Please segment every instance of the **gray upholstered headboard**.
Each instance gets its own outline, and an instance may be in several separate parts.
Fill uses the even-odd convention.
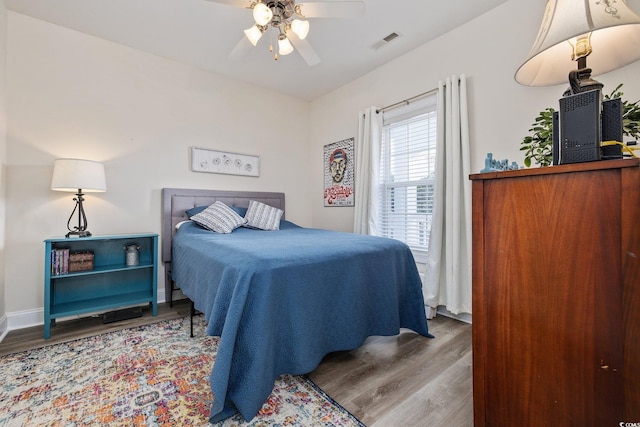
[[[217,201],[221,201],[229,206],[248,207],[250,200],[254,200],[285,210],[285,193],[265,192],[228,191],[193,189],[162,188],[162,212],[161,235],[162,259],[165,264],[171,261],[171,245],[176,223],[187,220],[186,210],[198,206],[207,206]]]
[[[165,279],[165,294],[168,301],[172,304],[172,292],[174,288],[170,275],[171,270],[172,240],[175,230],[175,225],[181,221],[187,220],[186,210],[198,206],[207,206],[217,201],[221,201],[229,206],[248,207],[250,200],[254,200],[285,210],[285,193],[267,192],[227,191],[195,189],[162,188],[161,252],[162,260],[164,264],[166,274]]]

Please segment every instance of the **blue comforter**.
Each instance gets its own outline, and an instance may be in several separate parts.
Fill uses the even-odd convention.
[[[410,250],[404,243],[391,239],[300,227],[283,220],[280,231],[263,231],[241,228],[228,235],[205,230],[190,221],[180,227],[173,240],[172,273],[174,281],[206,317],[208,335],[220,336],[219,348],[210,378],[213,397],[210,421],[215,422],[228,417],[239,411],[247,421],[254,417],[271,392],[276,378],[282,374],[302,374],[313,371],[327,353],[358,348],[369,335],[396,335],[400,328],[409,328],[422,335],[429,336],[424,308],[421,282]]]

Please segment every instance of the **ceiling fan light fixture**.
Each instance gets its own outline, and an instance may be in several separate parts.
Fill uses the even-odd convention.
[[[281,34],[278,39],[278,51],[279,55],[287,55],[293,52],[294,49],[292,45],[288,39],[284,34]]]
[[[256,23],[257,24],[262,26],[267,25],[271,21],[273,17],[273,13],[270,8],[263,3],[257,3],[253,9],[253,17]]]
[[[258,43],[269,30],[274,30],[267,36],[269,49],[277,61],[279,55],[287,55],[296,50],[309,66],[315,66],[321,62],[317,53],[307,40],[310,29],[309,18],[341,18],[356,17],[364,15],[365,9],[365,0],[309,0],[310,2],[303,0],[286,0],[208,0],[214,2],[242,8],[252,13],[255,24],[250,28],[244,30],[245,35],[253,46],[257,46]],[[249,46],[243,38],[236,46],[230,56],[236,58]],[[625,1],[623,0],[609,0],[613,1]]]
[[[310,25],[308,21],[305,21],[296,19],[292,21],[291,26],[291,30],[297,35],[299,39],[304,40],[307,36],[309,32]]]
[[[263,34],[263,30],[257,25],[253,25],[251,28],[244,30],[244,32],[247,38],[252,44],[254,46],[256,46]]]

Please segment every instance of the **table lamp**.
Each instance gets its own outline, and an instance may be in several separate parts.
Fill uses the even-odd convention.
[[[87,220],[83,205],[83,192],[106,192],[106,182],[104,169],[104,165],[95,161],[78,159],[63,158],[55,160],[54,169],[51,186],[51,190],[60,191],[75,192],[76,196],[73,200],[77,202],[68,220],[67,225],[69,232],[66,237],[76,236],[81,237],[87,237],[92,235],[87,229]],[[78,219],[77,226],[71,227],[71,222],[76,211],[78,212]]]
[[[574,94],[595,89],[601,89],[603,85],[591,78],[592,68],[595,74],[602,74],[619,68],[640,59],[640,17],[626,5],[625,0],[548,0],[539,32],[528,58],[515,74],[515,79],[518,83],[529,86],[547,86],[559,84],[569,79],[570,89],[565,94]],[[587,56],[591,67],[587,69]]]

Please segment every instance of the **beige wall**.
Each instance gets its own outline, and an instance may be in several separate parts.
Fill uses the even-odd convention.
[[[308,103],[203,71],[22,15],[10,12],[8,18],[9,37],[8,62],[8,141],[7,200],[6,311],[12,313],[42,315],[44,238],[65,235],[67,219],[73,207],[73,194],[50,191],[50,183],[54,158],[75,157],[105,162],[108,189],[106,193],[88,193],[85,204],[90,231],[96,234],[114,234],[132,232],[160,232],[161,187],[237,190],[283,191],[287,198],[287,218],[302,225],[312,225],[307,175]],[[260,178],[190,172],[189,158],[192,145],[260,156]],[[163,289],[164,275],[161,271],[159,288]],[[282,121],[281,111],[286,111],[287,122]]]
[[[518,147],[538,112],[548,107],[558,108],[558,100],[568,85],[537,88],[521,86],[513,78],[515,71],[527,57],[538,31],[544,9],[544,2],[526,2],[510,0],[492,11],[389,63],[313,102],[311,108],[310,168],[312,181],[311,192],[313,196],[313,224],[317,227],[351,231],[353,226],[353,208],[324,208],[322,197],[322,153],[323,145],[357,135],[357,113],[370,105],[382,107],[438,87],[438,80],[443,80],[452,74],[466,74],[468,81],[468,93],[471,141],[471,173],[479,172],[484,166],[484,160],[488,152],[494,153],[494,158],[516,161],[523,166],[523,157]],[[633,101],[640,99],[640,61],[619,70],[595,78],[605,84],[604,92],[609,93],[619,83],[624,83],[623,89],[626,100]],[[640,10],[640,1],[635,1],[636,10]]]
[[[323,208],[322,146],[357,135],[357,112],[370,105],[385,106],[433,88],[448,75],[465,73],[468,79],[471,135],[472,173],[482,169],[486,152],[523,163],[519,147],[538,111],[556,105],[565,85],[546,88],[526,88],[515,83],[513,74],[529,52],[541,20],[544,4],[511,0],[492,11],[313,102],[301,101],[14,13],[8,13],[7,91],[0,105],[0,123],[5,104],[8,118],[7,155],[3,155],[3,139],[0,125],[0,164],[6,164],[6,175],[0,175],[1,184],[6,186],[6,198],[0,193],[0,237],[7,226],[4,241],[0,238],[0,256],[6,252],[6,273],[0,276],[0,292],[7,315],[41,320],[43,301],[43,239],[66,233],[66,221],[73,207],[72,194],[49,191],[53,160],[59,157],[81,157],[105,162],[108,192],[85,197],[90,230],[97,234],[143,231],[160,232],[160,189],[165,186],[243,190],[284,191],[287,196],[287,217],[301,225],[348,231],[352,229],[353,208]],[[261,178],[194,173],[189,170],[189,147],[198,146],[261,155]],[[597,78],[610,89],[622,81],[626,100],[640,99],[639,62]],[[281,122],[281,112],[286,110],[287,122]],[[4,67],[0,58],[0,79]],[[5,218],[1,207],[7,205]]]
[[[5,208],[6,178],[5,180],[6,154],[6,60],[7,30],[7,11],[5,7],[4,2],[0,2],[0,337],[6,328],[5,278],[4,270],[5,244],[5,229],[6,225]]]

